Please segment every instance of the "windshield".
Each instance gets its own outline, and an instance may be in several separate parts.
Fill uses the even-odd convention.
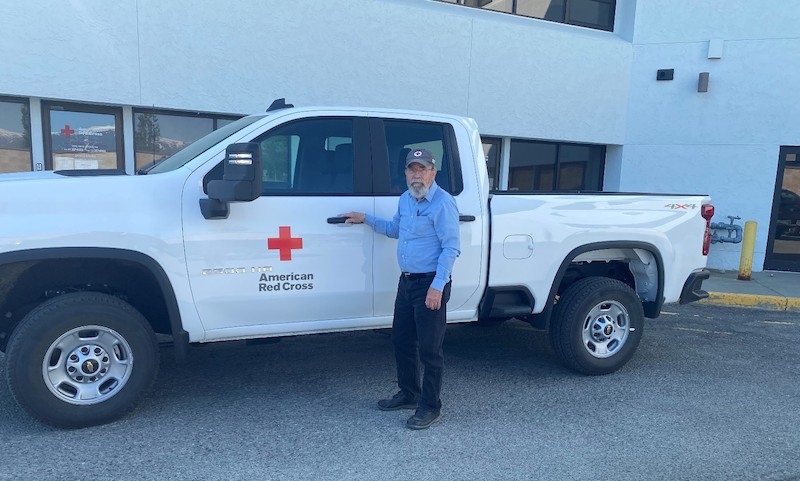
[[[151,166],[140,170],[139,174],[148,174],[161,173],[171,171],[181,167],[197,156],[209,149],[237,131],[263,118],[266,115],[254,115],[245,117],[224,126],[197,140],[181,150],[167,157],[162,158],[158,162]]]

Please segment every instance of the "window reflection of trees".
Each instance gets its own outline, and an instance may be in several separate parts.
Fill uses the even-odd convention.
[[[28,101],[0,100],[0,173],[19,172],[30,171],[32,166],[31,145],[30,111]]]

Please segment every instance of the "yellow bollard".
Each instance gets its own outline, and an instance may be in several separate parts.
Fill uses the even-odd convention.
[[[753,221],[746,221],[744,228],[740,262],[737,280],[750,280],[751,276],[756,232],[757,228],[757,222]]]

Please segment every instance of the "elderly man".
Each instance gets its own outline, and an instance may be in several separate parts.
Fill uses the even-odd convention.
[[[391,398],[378,401],[379,410],[417,409],[407,422],[407,428],[424,429],[440,419],[443,360],[443,343],[446,327],[446,304],[450,296],[451,272],[456,258],[460,253],[458,208],[452,196],[436,184],[437,161],[429,150],[416,148],[407,155],[405,172],[408,189],[400,197],[397,212],[390,221],[357,212],[345,214],[348,223],[367,223],[377,232],[398,240],[397,257],[401,271],[395,304],[391,339],[394,347],[399,392]],[[418,358],[424,369],[420,387]]]

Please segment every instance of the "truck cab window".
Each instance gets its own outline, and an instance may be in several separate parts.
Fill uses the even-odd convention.
[[[352,194],[354,190],[354,176],[353,123],[352,119],[334,118],[315,118],[295,121],[272,130],[253,140],[261,145],[264,188],[263,195],[306,195]]]
[[[399,194],[407,189],[404,171],[406,155],[412,150],[422,148],[428,149],[439,162],[436,183],[445,190],[454,195],[458,194],[461,190],[460,175],[453,175],[454,155],[456,151],[454,142],[450,141],[451,127],[447,124],[406,120],[384,120],[384,125],[389,166],[390,185],[388,193]]]

